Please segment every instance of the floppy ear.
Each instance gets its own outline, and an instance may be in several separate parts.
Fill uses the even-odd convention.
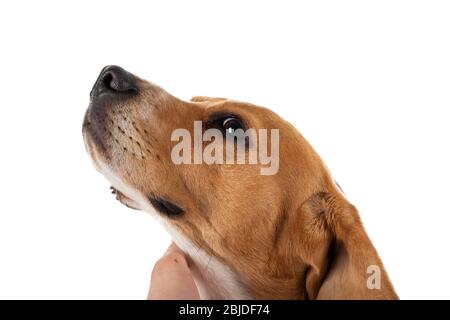
[[[218,102],[226,100],[226,98],[216,97],[217,98],[202,96],[194,96],[196,97],[192,97],[190,101],[193,102]]]
[[[298,253],[306,267],[304,288],[309,299],[398,299],[380,259],[365,231],[356,208],[352,205],[338,192],[334,193],[320,192],[307,199],[298,210],[296,227],[298,231]]]

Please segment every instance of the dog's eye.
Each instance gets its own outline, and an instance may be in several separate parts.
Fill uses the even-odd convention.
[[[223,120],[222,127],[226,133],[233,134],[236,130],[240,129],[244,129],[243,128],[242,122],[238,118],[234,117],[228,117]]]
[[[150,196],[149,199],[154,208],[161,213],[166,215],[169,217],[175,217],[180,215],[184,212],[181,208],[174,204],[166,200]]]
[[[213,114],[209,119],[207,123],[207,128],[213,128],[218,129],[224,133],[224,135],[229,134],[235,134],[236,130],[241,129],[245,132],[245,127],[243,121],[238,117],[234,115],[220,113],[218,114]]]

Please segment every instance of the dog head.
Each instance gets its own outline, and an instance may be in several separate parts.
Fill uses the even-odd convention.
[[[193,261],[198,278],[202,278],[210,297],[292,298],[393,298],[395,294],[380,261],[363,228],[356,210],[346,199],[334,182],[325,165],[311,146],[293,126],[268,109],[250,104],[222,98],[195,97],[189,102],[178,99],[156,85],[141,79],[116,66],[110,66],[103,69],[91,92],[91,100],[83,125],[83,134],[87,150],[96,168],[105,175],[116,191],[118,199],[129,207],[154,213],[158,220],[169,229],[175,240]],[[219,135],[236,153],[236,159],[241,153],[248,161],[253,150],[266,151],[266,157],[276,155],[270,164],[258,155],[255,163],[228,161],[227,148],[216,148],[211,153],[211,145],[219,140]],[[381,279],[381,289],[367,288],[367,271],[370,266],[379,266]],[[234,146],[237,140],[229,139],[227,133],[255,129],[256,135],[244,136],[245,148],[240,150]],[[180,131],[194,140],[185,144],[186,148],[180,150],[181,137],[175,133]],[[217,273],[228,274],[231,287],[220,283]],[[208,153],[218,158],[223,155],[223,161],[209,162],[203,159]],[[268,134],[266,143],[261,147],[262,133]],[[221,270],[207,270],[213,265],[220,266]],[[268,174],[262,173],[269,168],[274,169]],[[174,160],[174,156],[179,156],[184,161]],[[205,137],[209,128],[213,134]],[[214,262],[208,267],[208,259]]]

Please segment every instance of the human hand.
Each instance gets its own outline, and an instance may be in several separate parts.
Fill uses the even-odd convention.
[[[196,300],[200,299],[199,293],[188,265],[185,254],[181,250],[173,241],[166,252],[156,263],[152,271],[150,288],[147,299],[152,300]]]

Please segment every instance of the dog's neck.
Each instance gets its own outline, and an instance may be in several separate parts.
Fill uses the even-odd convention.
[[[231,299],[248,300],[253,298],[233,271],[215,257],[207,253],[188,239],[173,227],[166,224],[166,228],[171,235],[173,240],[188,256],[188,262],[200,294],[201,299],[211,300],[216,300],[223,299],[227,300]]]

